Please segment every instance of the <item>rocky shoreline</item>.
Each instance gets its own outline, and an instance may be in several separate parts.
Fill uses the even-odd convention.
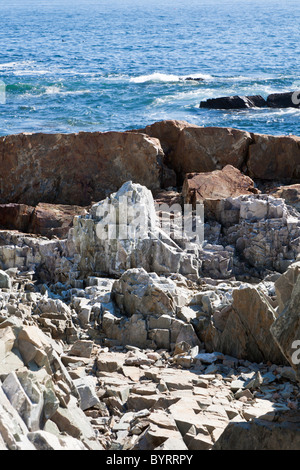
[[[300,137],[259,135],[228,128],[203,128],[181,121],[161,121],[141,129],[125,132],[62,134],[24,134],[0,138],[1,171],[0,180],[0,450],[175,450],[300,449],[299,383],[300,329],[299,313],[300,193]],[[185,230],[190,214],[195,222],[201,219],[200,232]],[[122,214],[125,200],[127,218]]]

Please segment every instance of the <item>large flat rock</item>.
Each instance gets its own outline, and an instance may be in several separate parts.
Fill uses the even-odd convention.
[[[35,206],[40,202],[63,204],[88,205],[93,201],[98,201],[104,198],[110,193],[116,191],[125,182],[129,180],[140,183],[151,189],[157,189],[161,188],[163,151],[158,140],[140,133],[112,132],[102,133],[98,132],[92,133],[81,132],[77,134],[28,134],[12,135],[0,138],[1,171],[0,182],[1,191],[0,196],[0,203],[21,203]]]
[[[265,180],[271,180],[298,179],[300,176],[300,137],[294,136],[274,136],[259,134],[253,134],[253,143],[249,146],[248,168],[250,177]]]
[[[172,162],[173,167],[178,175],[184,178],[185,173],[198,172],[208,172],[220,169],[229,164],[237,168],[242,169],[246,160],[249,146],[252,141],[250,133],[232,128],[204,127],[189,126],[182,129],[180,136]]]

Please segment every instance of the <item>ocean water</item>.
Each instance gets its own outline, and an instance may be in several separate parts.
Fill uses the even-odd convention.
[[[300,67],[299,40],[300,0],[56,0],[0,0],[1,13],[0,34],[0,80],[6,85],[6,104],[0,104],[0,135],[28,132],[63,132],[123,130],[138,128],[162,119],[178,119],[205,126],[229,126],[258,133],[300,135],[300,109],[258,109],[231,111],[199,109],[199,102],[208,98],[238,94],[247,95],[260,94],[266,98],[269,93],[300,90]],[[190,76],[204,78],[203,82],[183,80]]]

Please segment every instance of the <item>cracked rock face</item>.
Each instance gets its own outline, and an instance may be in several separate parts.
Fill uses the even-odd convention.
[[[255,194],[259,192],[254,186],[254,182],[249,177],[244,175],[236,168],[230,165],[226,165],[222,170],[216,170],[211,172],[201,173],[188,173],[184,181],[182,192],[185,203],[190,203],[195,206],[198,202],[212,201],[229,198],[230,197],[236,197],[245,194]],[[209,204],[207,204],[205,208],[209,209]]]
[[[249,196],[245,195],[233,198],[222,199],[216,202],[213,209],[211,208],[209,216],[217,221],[221,226],[219,240],[223,247],[233,247],[234,254],[241,261],[246,261],[248,265],[258,269],[268,269],[283,273],[293,261],[295,261],[299,253],[299,236],[300,232],[299,215],[296,211],[285,204],[284,200],[263,194]],[[211,245],[210,249],[215,248]]]
[[[257,435],[262,448],[298,446],[299,365],[294,361],[300,354],[293,346],[299,335],[299,213],[282,199],[259,193],[250,179],[231,167],[230,171],[241,183],[247,194],[229,193],[237,187],[217,188],[217,182],[206,188],[206,213],[203,244],[181,228],[183,198],[179,188],[157,192],[156,204],[149,189],[131,181],[118,184],[113,193],[76,217],[67,238],[59,240],[6,230],[0,231],[0,449],[77,450],[194,450],[234,448],[237,434],[251,448],[257,446]],[[227,129],[217,132],[230,152],[226,155],[210,130],[173,122],[150,127],[147,132],[160,135],[169,161],[178,164],[178,181],[185,165],[202,165],[224,175],[223,167],[227,158],[241,168],[247,163],[248,147],[254,137]],[[134,131],[130,137],[114,136],[118,143],[139,142],[143,151],[151,150],[147,168],[153,168],[147,188],[162,175],[162,162],[155,166],[161,154],[159,142],[141,133],[137,139]],[[21,204],[12,206],[14,213],[27,222],[27,212]],[[157,208],[157,201],[177,204],[169,220],[166,206]],[[180,158],[180,148],[192,150],[185,162]],[[138,162],[130,160],[129,176]],[[80,146],[86,139],[82,136],[75,139]],[[210,180],[212,174],[206,173],[200,180]],[[168,221],[172,225],[173,233],[168,233]]]
[[[267,180],[272,180],[290,178],[299,178],[299,174],[300,138],[296,136],[272,136],[268,135],[254,134],[253,137],[253,142],[249,148],[248,167],[250,176],[253,178],[257,178]]]
[[[36,205],[40,202],[56,204],[72,204],[86,206],[92,202],[100,200],[119,188],[122,184],[131,179],[145,185],[151,189],[157,189],[161,187],[163,167],[162,161],[163,155],[159,140],[140,133],[112,132],[102,133],[89,133],[81,132],[77,134],[24,134],[7,136],[0,138],[0,151],[4,164],[0,175],[1,192],[0,203],[18,203]]]
[[[80,256],[79,269],[86,274],[93,273],[100,273],[118,276],[128,269],[142,267],[147,271],[161,274],[169,272],[174,273],[178,272],[184,274],[198,274],[198,263],[193,256],[185,251],[172,240],[169,235],[161,230],[158,223],[153,197],[150,191],[141,185],[128,182],[121,187],[119,191],[103,201],[93,206],[88,216],[76,217],[74,223],[74,244]]]
[[[299,306],[300,292],[299,263],[290,266],[289,270],[277,281],[276,288],[280,298],[280,313],[278,317],[271,327],[271,333],[282,352],[295,370],[297,374],[298,380],[300,380],[300,369],[299,365],[300,347],[300,325]]]
[[[201,332],[200,324],[198,332],[202,338],[208,350],[212,351],[217,350],[235,357],[246,358],[256,363],[272,361],[279,364],[285,363],[286,361],[270,333],[270,329],[278,315],[271,305],[269,297],[263,293],[261,289],[249,286],[248,287],[240,286],[240,288],[235,288],[232,293],[232,303],[222,308],[217,313],[216,308],[210,319],[210,326],[206,322]]]
[[[208,172],[222,168],[228,164],[241,170],[246,160],[249,146],[252,140],[250,133],[230,128],[205,128],[194,126],[184,127],[181,132],[173,159],[173,165],[177,173],[179,173],[184,177],[185,173],[198,172]]]

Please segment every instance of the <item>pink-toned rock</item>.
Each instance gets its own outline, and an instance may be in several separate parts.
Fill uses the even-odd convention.
[[[208,172],[220,169],[229,164],[237,168],[242,170],[245,164],[247,158],[249,146],[252,140],[250,133],[236,129],[228,128],[209,127],[203,128],[194,126],[186,127],[181,130],[176,150],[173,157],[172,165],[177,174],[183,179],[186,173],[197,172]]]
[[[254,183],[250,177],[244,175],[236,168],[230,165],[226,165],[223,169],[205,173],[191,173],[187,174],[183,185],[182,192],[183,198],[185,203],[194,205],[198,202],[202,202],[208,200],[218,200],[230,197],[235,197],[246,194],[257,194],[258,190],[254,187]]]
[[[165,155],[163,171],[163,187],[166,188],[170,186],[176,186],[177,179],[176,178],[176,174],[173,167],[173,156],[176,151],[181,132],[184,129],[193,125],[185,121],[175,120],[163,120],[149,125],[142,129],[139,129],[132,132],[140,132],[146,134],[151,137],[157,138],[160,142]]]
[[[83,215],[87,213],[86,208],[79,206],[57,205],[42,203],[40,203],[34,210],[32,215],[31,222],[28,228],[29,233],[39,234],[51,238],[56,235],[59,238],[63,238],[67,236],[68,232],[73,225],[73,218],[78,215]]]
[[[116,191],[128,180],[144,185],[149,189],[153,190],[161,188],[163,173],[163,152],[158,140],[140,133],[115,132],[99,133],[101,132],[89,133],[81,132],[77,134],[28,134],[12,135],[0,138],[0,203],[21,203],[35,206],[41,202],[87,206],[93,201],[98,201],[104,198],[109,194]]]
[[[44,236],[50,238],[54,236],[61,238],[66,237],[69,230],[73,225],[73,220],[76,215],[82,215],[86,214],[86,208],[79,206],[58,205],[42,203],[38,204],[36,208],[22,204],[16,204],[0,204],[0,230],[15,230],[21,232]]]
[[[160,140],[164,153],[168,156],[173,153],[176,149],[181,132],[184,128],[193,126],[185,121],[173,120],[162,120],[164,121],[159,121],[145,127],[145,128],[136,130],[139,132],[145,133],[151,137],[154,137]],[[194,126],[198,128],[200,126]]]
[[[300,179],[300,137],[294,136],[276,136],[257,134],[253,134],[253,143],[249,146],[248,168],[250,177],[264,180],[283,179]]]

